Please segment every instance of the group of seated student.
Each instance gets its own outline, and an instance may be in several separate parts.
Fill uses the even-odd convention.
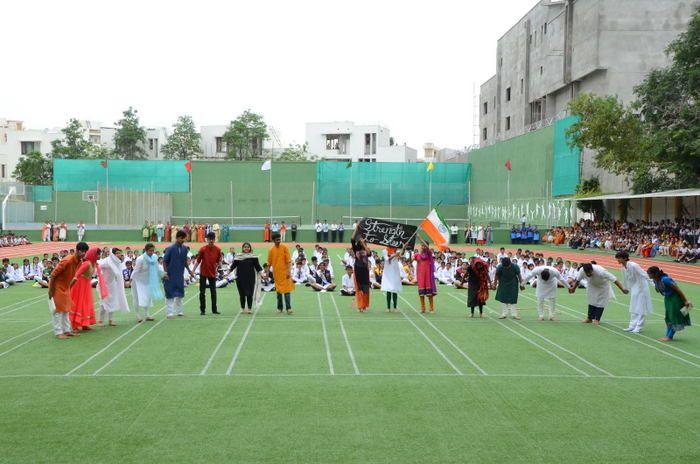
[[[0,247],[12,247],[31,244],[31,243],[26,235],[16,235],[12,233],[5,234],[0,234]]]
[[[15,260],[14,261],[9,258],[3,258],[0,270],[0,288],[6,288],[18,284],[31,283],[32,287],[44,288],[48,288],[49,277],[54,268],[62,258],[69,254],[69,250],[64,250],[59,253],[55,253],[51,256],[45,253],[41,258],[36,256],[31,259],[27,258]]]
[[[540,240],[540,232],[536,225],[527,225],[524,224],[520,225],[513,225],[510,232],[510,238],[511,244],[539,244]]]
[[[699,256],[698,244],[700,240],[700,220],[681,219],[676,221],[665,220],[653,223],[641,221],[632,222],[612,221],[600,221],[582,220],[570,227],[553,227],[545,238],[545,241],[558,245],[566,243],[571,249],[600,249],[612,251],[623,251],[645,257],[653,257],[657,255],[664,255],[674,257],[679,262],[696,262]]]

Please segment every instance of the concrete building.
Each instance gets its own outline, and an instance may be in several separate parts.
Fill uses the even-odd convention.
[[[687,28],[688,21],[700,4],[698,0],[541,0],[497,41],[496,75],[481,85],[479,103],[480,146],[486,146],[543,127],[567,115],[567,104],[580,92],[590,92],[600,95],[614,95],[624,102],[632,101],[634,88],[652,69],[668,65],[669,59],[664,52],[667,45]],[[617,192],[626,190],[627,186],[622,178],[594,169],[592,153],[584,153],[582,163],[583,177],[599,176],[604,191]]]
[[[12,175],[21,156],[36,151],[46,154],[51,152],[52,148],[51,142],[61,138],[62,134],[59,129],[45,129],[41,130],[25,129],[23,122],[18,120],[11,120],[0,118],[0,181],[9,181],[14,179]]]
[[[306,141],[309,155],[321,160],[326,160],[362,162],[415,162],[417,158],[417,150],[405,145],[396,145],[392,142],[389,129],[380,125],[356,125],[348,120],[338,122],[328,122],[306,123]]]
[[[223,136],[230,125],[209,125],[207,126],[200,126],[200,148],[202,152],[202,158],[213,159],[222,159],[227,157],[227,145],[223,138]],[[274,126],[268,126],[269,139],[263,141],[258,150],[261,157],[266,157],[272,152],[273,156],[277,156],[284,148],[279,136],[279,132]]]

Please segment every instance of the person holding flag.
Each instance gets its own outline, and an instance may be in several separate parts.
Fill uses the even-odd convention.
[[[426,241],[420,238],[422,243],[421,252],[414,255],[414,258],[417,262],[417,272],[418,288],[421,305],[421,311],[425,313],[425,296],[428,296],[430,307],[430,311],[434,313],[434,297],[437,293],[435,281],[435,263],[433,255]],[[449,228],[443,219],[441,218],[436,209],[432,209],[428,216],[424,219],[420,225],[420,229],[424,231],[440,250],[446,250],[449,242],[450,232]]]

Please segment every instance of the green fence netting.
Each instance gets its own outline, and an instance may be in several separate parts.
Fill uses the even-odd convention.
[[[577,117],[573,116],[556,121],[554,125],[553,158],[552,183],[552,195],[556,197],[566,195],[571,195],[575,193],[575,189],[579,182],[580,149],[569,147],[566,135],[566,130],[577,121]]]
[[[346,162],[321,161],[317,163],[316,187],[318,203],[328,205],[425,205],[441,203],[447,205],[465,205],[468,201],[468,183],[470,175],[470,165],[457,163],[435,163],[432,172],[427,171],[427,165],[423,163],[353,163],[349,168]]]
[[[59,160],[54,160],[54,182],[56,191],[73,191],[96,190],[108,188],[112,190],[127,190],[161,192],[189,192],[189,174],[185,167],[186,161],[169,161],[163,160],[153,161],[111,160],[106,161],[96,160]]]

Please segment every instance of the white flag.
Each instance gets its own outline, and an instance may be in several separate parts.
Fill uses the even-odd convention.
[[[262,171],[267,171],[271,170],[271,161],[272,160],[268,159],[263,164],[261,168]]]

